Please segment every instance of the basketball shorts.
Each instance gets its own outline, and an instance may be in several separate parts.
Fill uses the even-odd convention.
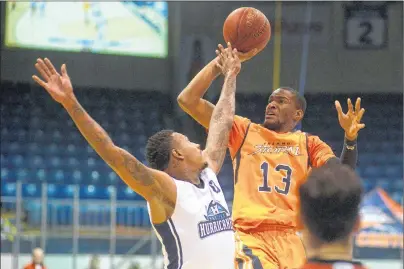
[[[236,231],[236,248],[235,269],[291,269],[300,268],[306,261],[306,255],[304,247],[300,237],[297,235],[295,230],[285,230],[285,228],[281,228],[277,230],[272,229],[264,231]]]

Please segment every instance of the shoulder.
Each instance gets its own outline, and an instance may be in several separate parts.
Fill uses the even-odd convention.
[[[306,137],[308,145],[312,145],[313,146],[320,144],[325,144],[325,142],[321,140],[319,136],[311,134],[312,133],[304,133]]]
[[[245,117],[239,116],[240,115],[235,115],[234,118],[233,123],[237,125],[247,125],[251,123],[251,120]]]
[[[202,170],[201,174],[202,178],[207,179],[216,179],[217,181],[217,176],[215,172],[211,169],[213,168],[208,167],[203,170]]]

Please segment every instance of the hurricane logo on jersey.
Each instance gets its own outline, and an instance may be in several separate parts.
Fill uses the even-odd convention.
[[[199,235],[201,239],[205,238],[209,236],[220,232],[229,231],[233,231],[233,227],[231,217],[229,211],[223,206],[217,202],[211,201],[207,208],[207,214],[204,216],[206,220],[199,223],[198,224]]]

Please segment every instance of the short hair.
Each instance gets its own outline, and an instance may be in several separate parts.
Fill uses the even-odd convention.
[[[363,188],[360,179],[356,174],[355,171],[348,166],[337,162],[328,163],[317,169],[313,169],[306,182],[299,187],[300,204],[301,216],[304,224],[310,233],[323,242],[332,242],[341,240],[347,238],[352,232],[359,216],[360,205],[363,194]]]
[[[150,137],[147,142],[146,149],[146,159],[150,167],[161,171],[165,170],[169,164],[172,146],[172,141],[173,139],[172,134],[175,132],[171,130],[161,130],[155,134]]]
[[[294,89],[290,87],[281,87],[278,89],[282,89],[288,91],[294,95],[295,96],[298,108],[302,110],[305,113],[307,107],[307,103],[305,97],[299,93],[299,92]]]

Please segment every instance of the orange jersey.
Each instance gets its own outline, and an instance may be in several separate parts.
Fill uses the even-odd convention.
[[[339,268],[343,269],[347,268],[352,269],[367,269],[364,265],[359,262],[345,261],[339,261],[335,260],[335,261],[314,260],[313,260],[309,260],[301,269],[339,269]]]
[[[236,230],[241,229],[246,230],[269,225],[296,227],[296,215],[298,207],[298,186],[304,182],[311,167],[319,167],[335,156],[331,148],[316,136],[312,136],[300,131],[285,133],[277,133],[251,121],[246,118],[235,116],[229,142],[229,149],[233,162],[235,187],[234,188],[233,219]]]

